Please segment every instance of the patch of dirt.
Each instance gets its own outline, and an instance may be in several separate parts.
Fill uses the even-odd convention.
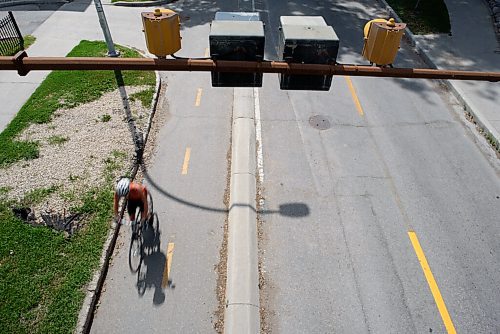
[[[10,187],[7,195],[9,199],[22,200],[30,191],[43,188],[57,187],[57,190],[33,207],[37,220],[41,222],[40,213],[69,213],[71,207],[79,204],[75,202],[87,189],[104,184],[106,174],[116,177],[125,173],[133,157],[134,147],[125,117],[119,92],[116,91],[105,94],[98,100],[70,109],[60,109],[55,112],[51,122],[43,124],[33,124],[20,134],[19,140],[39,141],[39,158],[27,161],[20,161],[2,170],[0,174],[0,185]],[[130,104],[133,115],[138,121],[138,128],[147,121],[149,112],[138,100]],[[129,95],[144,89],[146,87],[126,87]]]
[[[270,325],[272,314],[270,308],[270,303],[269,296],[270,288],[269,280],[266,274],[264,259],[264,245],[267,240],[265,237],[264,228],[264,221],[261,213],[265,208],[264,188],[261,182],[257,178],[257,192],[256,196],[257,210],[257,223],[258,245],[258,259],[259,281],[259,293],[260,315],[260,333],[267,334],[272,332]]]
[[[491,148],[495,151],[497,158],[499,158],[500,160],[500,145],[494,137],[477,123],[474,117],[471,113],[466,111],[465,113],[465,117],[469,122],[473,123],[479,133],[480,134],[485,138]]]
[[[226,187],[224,194],[223,202],[227,212],[226,213],[224,224],[223,238],[221,247],[219,251],[219,262],[215,267],[217,275],[216,295],[219,302],[218,308],[215,312],[214,328],[217,333],[224,333],[224,316],[226,304],[225,294],[227,279],[227,255],[228,233],[228,217],[229,213],[230,191],[231,170],[232,152],[232,133],[231,131],[229,138],[230,145],[226,157],[227,164]],[[232,116],[231,118],[231,125],[232,123]]]

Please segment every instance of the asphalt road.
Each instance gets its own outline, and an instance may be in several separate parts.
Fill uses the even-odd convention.
[[[261,253],[265,282],[263,298],[266,311],[265,325],[274,333],[407,333],[452,332],[454,327],[458,333],[497,333],[500,329],[500,258],[498,251],[500,204],[499,164],[493,153],[461,116],[463,112],[435,82],[398,79],[348,78],[335,77],[330,93],[279,91],[277,78],[268,78],[260,93],[264,162],[264,212],[275,212],[284,204],[293,203],[287,215],[263,214]],[[336,3],[328,1],[279,2],[268,1],[261,3],[268,12],[267,32],[275,32],[280,15],[323,15],[328,23],[333,25],[341,41],[340,63],[366,63],[359,55],[362,48],[362,27],[366,21],[382,14],[378,7],[369,1]],[[425,67],[404,45],[399,54],[395,66]],[[420,264],[427,259],[426,276]],[[319,131],[316,124],[329,126]]]
[[[500,205],[500,166],[494,154],[463,118],[461,108],[434,82],[420,80],[335,77],[330,92],[280,91],[277,75],[265,75],[263,88],[259,89],[264,170],[261,254],[264,282],[261,294],[265,325],[273,333],[372,333],[445,332],[453,326],[458,332],[497,333],[500,326],[500,259],[498,252]],[[160,251],[146,258],[140,276],[130,272],[127,262],[129,237],[127,228],[123,229],[92,328],[93,333],[145,332],[202,333],[213,331],[217,306],[217,273],[226,209],[224,204],[233,94],[233,89],[211,88],[209,74],[177,73],[164,75],[168,85],[162,109],[167,120],[158,137],[158,146],[148,182],[160,220]],[[280,15],[322,15],[335,29],[341,40],[339,63],[366,63],[361,57],[363,24],[368,20],[383,14],[377,4],[368,1],[346,2],[318,1],[286,2],[241,0],[220,2],[176,2],[169,7],[180,12],[183,25],[183,56],[204,56],[208,45],[209,24],[216,11],[259,10],[266,22],[266,59],[276,59],[277,31]],[[417,57],[403,45],[395,66],[424,67]],[[320,131],[311,120],[314,115],[326,128]],[[171,283],[164,281],[166,271]]]

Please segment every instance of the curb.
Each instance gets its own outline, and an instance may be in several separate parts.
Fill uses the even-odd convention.
[[[79,314],[76,328],[74,333],[81,334],[89,333],[94,313],[106,276],[112,254],[119,234],[120,226],[119,224],[113,223],[103,246],[103,250],[100,261],[99,266],[96,270],[92,279],[88,284],[86,288],[86,295]],[[161,79],[158,71],[155,71],[156,79],[156,83],[155,92],[153,96],[152,110],[148,122],[147,131],[145,135],[144,145],[146,145],[146,139],[149,134],[153,117],[151,116],[156,110],[161,84]],[[122,209],[122,216],[124,211],[123,209]]]
[[[254,104],[253,88],[234,88],[232,136],[232,153],[228,228],[227,273],[224,320],[224,334],[259,333],[260,328],[259,281],[257,247],[256,176],[256,150]]]
[[[500,135],[498,132],[489,121],[481,112],[479,108],[475,107],[466,95],[461,89],[457,87],[449,80],[444,80],[440,79],[439,81],[443,83],[447,88],[463,106],[464,110],[470,113],[479,127],[488,135],[494,138],[495,144],[497,148],[500,147]],[[409,44],[413,47],[415,51],[423,60],[428,66],[434,69],[438,69],[438,67],[422,48],[420,47],[420,43],[415,39],[414,35],[408,27],[406,27],[404,37]],[[380,0],[391,17],[394,17],[397,22],[403,22],[397,14],[385,0]]]

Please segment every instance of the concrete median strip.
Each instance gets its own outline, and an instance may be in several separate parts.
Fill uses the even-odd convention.
[[[232,153],[230,194],[228,228],[228,248],[226,298],[224,320],[224,332],[228,334],[235,333],[258,333],[260,329],[259,300],[259,287],[257,236],[256,187],[256,162],[254,104],[254,94],[252,88],[235,88],[234,93],[232,134]]]

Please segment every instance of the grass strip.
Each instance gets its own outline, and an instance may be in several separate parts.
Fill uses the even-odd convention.
[[[76,325],[78,314],[85,295],[84,288],[91,278],[93,271],[97,268],[112,216],[113,183],[114,175],[124,167],[126,152],[115,150],[107,160],[103,178],[105,185],[91,188],[85,194],[71,193],[72,213],[81,213],[85,218],[85,226],[70,238],[65,238],[64,234],[42,226],[34,227],[18,219],[12,212],[13,206],[30,206],[44,200],[47,196],[62,191],[57,185],[46,189],[35,189],[25,195],[23,200],[17,203],[8,199],[7,194],[11,188],[8,184],[0,187],[0,314],[1,333],[72,333]],[[39,87],[14,119],[0,135],[2,167],[18,159],[35,158],[38,153],[37,143],[16,141],[15,136],[32,123],[42,123],[49,122],[54,111],[62,106],[69,107],[96,100],[104,93],[117,89],[113,71],[60,71],[51,73]],[[106,45],[102,42],[81,41],[67,56],[103,56],[106,52]],[[155,72],[124,71],[124,80],[127,85],[155,86]],[[137,52],[117,46],[123,56],[139,57]],[[61,142],[61,138],[54,138],[55,144]]]
[[[139,100],[142,104],[142,105],[148,109],[151,108],[152,102],[152,97],[154,93],[155,89],[155,87],[149,87],[146,89],[130,95],[129,99],[132,101]]]
[[[26,35],[22,38],[24,38],[24,49],[28,49],[36,40],[36,37],[35,37],[31,35]]]
[[[0,49],[5,51],[4,52],[6,53],[1,55],[4,56],[12,56],[18,52],[19,50],[12,45],[14,45],[18,43],[10,41],[6,39],[4,40],[0,40]],[[35,41],[36,39],[34,36],[30,35],[26,35],[23,37],[24,41],[24,48],[25,50],[31,46]],[[12,38],[12,40],[16,41],[16,38]]]
[[[407,23],[410,29],[413,33],[418,35],[434,33],[450,33],[451,29],[448,11],[446,6],[443,0],[386,0],[389,4],[403,21],[403,22]]]
[[[65,239],[64,234],[45,227],[33,227],[23,222],[12,214],[9,203],[0,202],[0,278],[0,295],[2,296],[0,304],[0,322],[5,333],[71,333],[76,324],[78,313],[84,298],[83,286],[91,279],[92,271],[98,266],[101,251],[112,215],[111,209],[113,196],[112,187],[108,185],[102,189],[95,188],[84,194],[83,205],[76,210],[91,217],[86,227],[70,239]]]
[[[117,88],[114,71],[52,71],[23,106],[15,117],[8,125],[0,135],[0,141],[2,145],[0,149],[0,167],[4,167],[23,159],[33,159],[38,157],[38,149],[39,143],[35,142],[16,141],[16,136],[31,124],[36,123],[45,123],[50,121],[54,112],[61,108],[70,108],[99,99],[104,93],[109,92]],[[90,57],[105,56],[107,52],[106,43],[99,41],[82,41],[66,56],[71,57]],[[140,86],[145,85],[155,87],[155,76],[153,71],[123,71],[125,86]],[[122,57],[141,57],[138,52],[121,46],[116,46]]]

